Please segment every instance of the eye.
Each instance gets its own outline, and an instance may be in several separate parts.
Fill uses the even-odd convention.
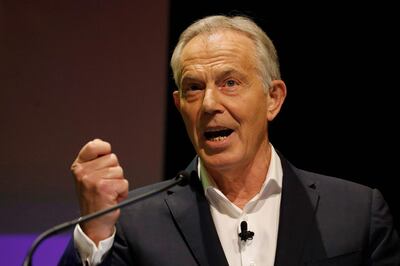
[[[201,93],[204,89],[204,85],[200,82],[197,82],[189,81],[183,83],[182,91],[183,93],[183,97],[190,100],[196,99]]]
[[[188,92],[192,91],[195,91],[202,90],[204,86],[203,83],[196,80],[190,79],[185,79],[182,84],[183,90]]]
[[[233,92],[239,89],[240,85],[240,83],[239,81],[235,79],[229,78],[222,82],[222,84],[221,89],[227,92]]]
[[[232,80],[234,79],[230,79],[225,82],[226,86],[231,87],[235,86],[236,85],[236,81]]]
[[[188,88],[187,89],[192,91],[201,90],[201,86],[198,84],[189,84]]]
[[[232,87],[238,84],[237,83],[235,80],[230,79],[226,81],[225,84],[227,87]]]

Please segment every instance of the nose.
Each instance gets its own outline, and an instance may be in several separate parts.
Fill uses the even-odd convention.
[[[208,114],[221,113],[223,112],[223,108],[220,99],[221,101],[220,96],[218,92],[218,88],[211,87],[207,87],[204,92],[204,95],[202,104],[202,108],[203,112]]]

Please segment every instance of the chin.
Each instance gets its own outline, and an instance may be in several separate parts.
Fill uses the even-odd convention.
[[[201,158],[202,162],[207,169],[208,170],[227,170],[233,166],[235,165],[237,166],[240,162],[241,161],[240,156],[235,156],[230,153],[228,154],[224,153],[212,154],[214,155],[205,154],[204,152],[199,154],[200,158]]]

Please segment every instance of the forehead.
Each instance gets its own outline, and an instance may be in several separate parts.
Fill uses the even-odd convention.
[[[182,51],[181,61],[184,68],[193,64],[211,64],[215,61],[216,63],[220,61],[236,62],[241,64],[246,63],[250,63],[250,61],[254,60],[255,46],[251,39],[243,33],[232,30],[226,29],[208,33],[203,33],[195,37],[188,42]]]

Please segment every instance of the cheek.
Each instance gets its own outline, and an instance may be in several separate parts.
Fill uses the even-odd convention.
[[[194,131],[196,127],[196,118],[197,116],[195,111],[190,109],[191,108],[185,108],[181,109],[181,115],[184,121],[185,126],[189,134],[193,134]]]
[[[232,117],[241,125],[245,125],[246,127],[251,126],[257,124],[258,127],[260,121],[266,119],[266,109],[259,105],[259,103],[249,101],[244,103],[238,104],[229,108],[229,112]]]
[[[254,105],[248,105],[244,108],[241,109],[236,113],[238,122],[243,126],[246,131],[250,131],[246,133],[253,134],[253,135],[260,131],[266,130],[267,122],[267,109],[265,105],[264,106],[257,103],[252,104]]]

